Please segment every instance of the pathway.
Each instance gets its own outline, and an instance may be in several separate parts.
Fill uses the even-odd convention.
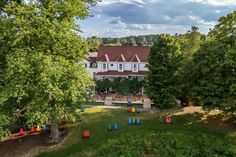
[[[205,112],[202,108],[201,106],[189,106],[187,107],[186,107],[178,109],[173,109],[163,110],[163,112],[168,112],[176,115],[190,113],[194,113],[196,112],[201,113]],[[127,107],[125,106],[111,106],[99,105],[101,106],[95,105],[84,105],[85,108],[95,108],[112,109],[123,110],[127,110]],[[137,108],[136,106],[136,110],[137,109],[140,111],[159,112],[161,111],[156,108],[149,109]],[[211,112],[217,113],[220,111],[213,111]]]

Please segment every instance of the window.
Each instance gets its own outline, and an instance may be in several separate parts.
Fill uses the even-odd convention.
[[[113,66],[113,64],[110,65]]]
[[[87,68],[87,63],[85,63],[85,68]]]
[[[107,66],[104,62],[103,66],[103,70],[106,70],[107,68]]]
[[[97,67],[97,63],[92,63],[92,67]]]
[[[119,69],[117,70],[122,71],[123,69],[123,65],[121,64],[119,64]]]
[[[138,65],[137,64],[133,64],[133,71],[138,71]]]

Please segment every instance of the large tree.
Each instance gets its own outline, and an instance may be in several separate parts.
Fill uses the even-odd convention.
[[[57,142],[59,138],[58,126],[61,116],[75,116],[75,110],[80,106],[80,102],[86,99],[86,94],[88,89],[92,82],[86,70],[81,63],[86,57],[87,48],[87,44],[78,34],[79,30],[74,18],[83,19],[89,14],[88,7],[91,2],[90,0],[67,0],[63,1],[55,0],[31,0],[29,1],[23,1],[18,3],[12,2],[7,3],[3,8],[4,13],[0,15],[0,28],[1,32],[0,43],[0,52],[1,60],[4,65],[1,70],[0,103],[1,110],[7,117],[11,117],[11,122],[21,118],[25,119],[28,126],[32,126],[38,123],[51,123],[52,142]]]
[[[205,108],[210,109],[219,109],[232,116],[235,118],[236,116],[236,60],[236,30],[235,26],[236,20],[236,12],[234,12],[229,14],[225,17],[221,17],[218,24],[215,27],[209,34],[206,42],[202,45],[200,49],[194,56],[195,71],[194,78],[195,85],[193,89],[193,93],[195,97],[202,103]]]
[[[186,34],[178,36],[177,37],[177,38],[181,46],[181,51],[183,55],[183,57],[182,64],[180,69],[181,85],[181,92],[179,96],[180,100],[189,104],[193,101],[192,100],[191,89],[194,84],[194,80],[193,82],[194,77],[193,72],[194,68],[193,59],[193,54],[195,54],[200,47],[200,45],[204,39],[204,35],[198,32],[198,27],[192,25],[191,30],[189,30]]]
[[[148,61],[149,63],[148,65],[149,73],[148,73],[146,89],[148,96],[154,103],[158,108],[162,110],[168,108],[170,108],[176,105],[176,98],[178,94],[179,90],[179,80],[177,75],[177,71],[180,65],[181,56],[180,53],[180,48],[177,42],[174,37],[173,37],[169,35],[163,34],[159,36],[158,36],[156,41],[152,47],[151,48]]]

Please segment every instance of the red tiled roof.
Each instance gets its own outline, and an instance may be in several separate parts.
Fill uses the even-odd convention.
[[[140,60],[138,56],[136,54],[131,60],[131,62],[140,62]]]
[[[126,61],[124,56],[123,55],[122,53],[117,59],[116,61],[119,62],[125,62]]]
[[[148,72],[146,71],[137,71],[139,72],[125,71],[121,72],[115,71],[108,71],[104,72],[100,72],[96,73],[96,75],[103,76],[143,76],[147,75]]]
[[[123,55],[125,60],[127,61],[131,61],[135,56],[136,54],[138,59],[142,62],[146,62],[148,61],[148,57],[150,49],[150,47],[146,46],[101,46],[98,51],[97,61],[105,61],[104,59],[105,55],[107,55],[110,61],[115,61],[122,55]]]
[[[110,61],[109,56],[106,54],[104,54],[100,59],[100,61],[106,61],[104,62]]]

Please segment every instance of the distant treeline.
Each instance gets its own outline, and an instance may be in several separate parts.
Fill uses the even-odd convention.
[[[146,45],[153,45],[154,43],[154,42],[158,36],[158,34],[154,35],[145,35],[133,36],[118,38],[100,38],[95,36],[87,38],[87,42],[89,43],[90,47],[90,51],[97,51],[98,47],[103,45],[104,46],[124,46],[131,45],[129,46]]]

